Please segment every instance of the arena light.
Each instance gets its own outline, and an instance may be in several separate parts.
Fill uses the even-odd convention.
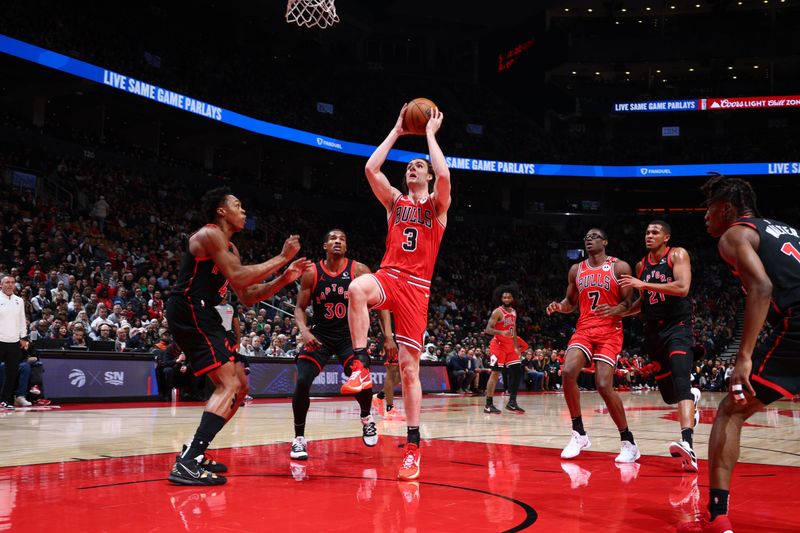
[[[0,34],[0,52],[49,68],[69,74],[154,102],[166,105],[224,124],[265,136],[348,155],[367,157],[373,153],[377,146],[351,142],[267,122],[192,98],[188,96],[45,49]],[[706,176],[713,171],[729,175],[800,175],[800,162],[727,163],[674,165],[575,165],[532,162],[514,162],[451,156],[445,158],[449,167],[458,170],[538,176],[556,176],[602,178],[661,178]],[[405,163],[414,158],[427,158],[428,154],[394,149],[388,153],[387,160]],[[726,105],[756,107],[753,103],[740,102],[736,99],[726,99]],[[795,104],[800,107],[800,95]]]

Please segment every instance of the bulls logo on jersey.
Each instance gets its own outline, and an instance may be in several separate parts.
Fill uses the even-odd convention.
[[[617,259],[609,256],[602,265],[592,267],[586,259],[579,265],[576,280],[579,296],[580,317],[577,326],[578,328],[591,327],[618,326],[622,320],[619,316],[598,316],[595,311],[599,305],[604,304],[611,306],[618,305],[622,300],[621,291],[614,273],[614,266]]]

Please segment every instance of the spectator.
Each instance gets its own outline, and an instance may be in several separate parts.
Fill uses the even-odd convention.
[[[108,202],[105,199],[104,195],[100,195],[97,201],[93,205],[89,216],[97,221],[99,232],[104,234],[105,226],[105,221],[108,215],[110,206]]]
[[[262,346],[262,337],[258,335],[252,336],[251,346],[252,356],[262,357],[266,356],[266,353]]]
[[[128,332],[127,328],[119,327],[116,331],[116,337],[114,347],[114,352],[125,352],[126,350],[128,338],[127,334]]]

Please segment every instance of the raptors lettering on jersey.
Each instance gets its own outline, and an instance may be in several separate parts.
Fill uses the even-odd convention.
[[[423,199],[418,203],[414,203],[407,195],[399,195],[395,201],[392,209],[388,216],[388,228],[385,254],[381,263],[381,268],[394,268],[411,275],[427,280],[431,280],[437,255],[445,227],[439,220],[430,196]]]
[[[579,293],[579,305],[580,317],[577,324],[577,329],[610,326],[619,326],[622,320],[620,316],[600,316],[595,313],[595,309],[602,304],[613,306],[618,305],[622,300],[621,291],[614,272],[614,265],[617,259],[609,256],[604,263],[596,267],[591,267],[587,260],[582,262],[579,267],[576,279],[576,283]]]

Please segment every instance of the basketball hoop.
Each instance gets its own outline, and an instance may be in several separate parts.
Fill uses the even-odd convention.
[[[286,19],[287,23],[295,23],[299,26],[304,26],[310,28],[317,27],[324,29],[340,21],[333,0],[288,0],[287,4]]]

